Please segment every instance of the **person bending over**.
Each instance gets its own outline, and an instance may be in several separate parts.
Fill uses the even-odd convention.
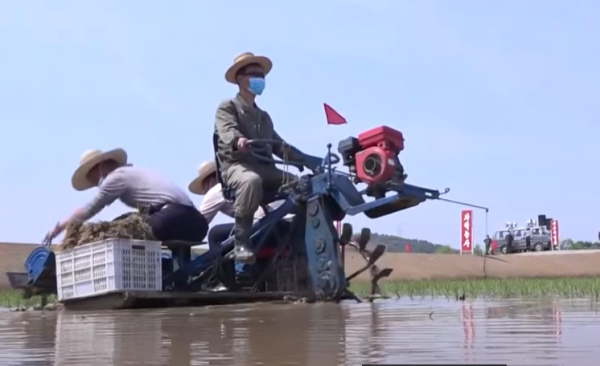
[[[127,206],[144,212],[146,220],[150,227],[156,239],[162,241],[178,241],[201,242],[206,236],[208,229],[208,222],[195,207],[187,194],[179,187],[156,173],[127,164],[127,153],[119,148],[105,152],[97,150],[91,150],[84,153],[80,161],[80,165],[72,177],[72,187],[79,192],[98,186],[98,193],[88,204],[74,211],[72,215],[60,222],[47,233],[45,240],[48,243],[63,232],[69,223],[74,222],[82,223],[92,218],[103,209],[118,199]]]

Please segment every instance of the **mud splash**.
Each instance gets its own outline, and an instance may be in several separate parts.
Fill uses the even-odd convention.
[[[600,326],[597,304],[586,300],[551,301],[543,300],[490,302],[486,301],[460,302],[441,300],[389,301],[373,303],[267,305],[263,304],[235,306],[142,311],[84,312],[0,313],[0,364],[22,365],[244,365],[358,365],[365,363],[507,363],[511,365],[560,365],[569,364],[592,365],[600,356],[596,336],[600,331]]]

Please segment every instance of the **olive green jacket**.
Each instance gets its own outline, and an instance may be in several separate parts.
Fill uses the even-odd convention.
[[[239,138],[244,137],[250,140],[255,139],[268,139],[284,142],[274,129],[272,120],[268,113],[262,110],[255,105],[251,106],[247,104],[239,94],[235,98],[223,101],[219,106],[216,113],[214,132],[216,136],[216,146],[217,154],[221,167],[221,171],[224,171],[232,165],[242,163],[253,165],[258,164],[265,164],[254,157],[248,152],[241,152],[236,150],[235,147]],[[268,146],[263,155],[270,157],[274,154],[284,160],[284,155],[279,146]],[[288,160],[302,160],[302,157],[298,156],[291,149],[287,151]]]

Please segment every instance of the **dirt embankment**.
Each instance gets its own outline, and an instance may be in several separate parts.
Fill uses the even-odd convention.
[[[572,252],[565,251],[538,255],[522,254],[485,257],[472,255],[444,254],[386,253],[377,263],[379,268],[392,268],[393,272],[388,280],[395,280],[408,279],[412,280],[427,279],[458,279],[493,278],[541,278],[564,277],[593,277],[600,276],[600,251]],[[356,253],[346,253],[346,272],[350,273],[364,265],[364,260]],[[367,280],[369,276],[367,272],[357,278]]]
[[[393,271],[388,280],[447,279],[503,278],[552,277],[600,277],[600,251],[575,251],[569,252],[544,253],[543,255],[510,255],[486,257],[468,255],[446,254],[387,253],[376,263],[381,268],[391,267]],[[33,244],[0,243],[0,290],[10,289],[10,285],[6,276],[6,272],[24,272],[23,263],[32,250],[38,246]],[[346,253],[346,273],[350,273],[365,265],[365,261],[358,253],[350,251]],[[368,270],[357,279],[369,280],[369,275]]]
[[[40,245],[29,244],[5,243],[0,243],[0,290],[6,290],[11,288],[7,277],[5,273],[8,272],[24,272],[24,262],[33,249],[34,249]]]

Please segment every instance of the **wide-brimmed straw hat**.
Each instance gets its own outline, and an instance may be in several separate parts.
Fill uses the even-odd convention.
[[[120,166],[127,165],[127,153],[121,147],[110,151],[103,152],[99,150],[89,150],[83,153],[80,159],[80,165],[76,170],[72,177],[72,185],[75,190],[80,191],[86,190],[95,186],[97,182],[90,181],[87,176],[90,170],[98,164],[105,161],[112,160],[116,161]]]
[[[203,185],[205,179],[212,174],[216,172],[216,164],[214,160],[210,160],[205,162],[200,165],[198,172],[198,176],[190,183],[188,187],[189,191],[195,194],[202,195],[206,194],[208,190]]]
[[[253,53],[247,52],[236,56],[231,67],[226,71],[225,76],[226,81],[236,85],[236,76],[239,70],[246,66],[252,64],[256,64],[260,65],[263,69],[266,75],[271,71],[272,67],[272,61],[268,58],[264,56],[255,56]]]

